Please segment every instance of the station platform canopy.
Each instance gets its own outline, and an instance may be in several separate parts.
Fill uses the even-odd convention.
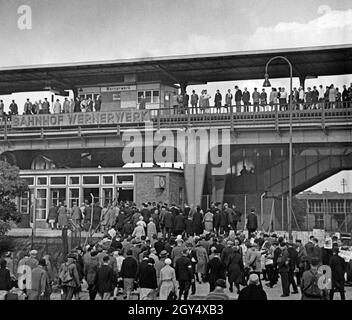
[[[283,55],[292,62],[294,70],[294,77],[311,77],[335,75],[352,74],[352,44],[350,45],[343,45],[252,51],[245,51],[209,54],[156,57],[95,62],[71,63],[48,65],[25,66],[0,68],[0,94],[7,94],[19,92],[53,90],[76,90],[81,87],[125,83],[133,81],[144,82],[159,81],[170,84],[190,85],[218,81],[228,81],[258,79],[263,79],[267,61],[274,56]],[[288,64],[282,60],[275,60],[270,64],[269,73],[271,78],[288,78]]]

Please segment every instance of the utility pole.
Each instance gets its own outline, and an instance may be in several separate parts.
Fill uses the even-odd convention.
[[[346,179],[343,178],[341,182],[342,187],[343,189],[343,193],[345,193],[345,188],[347,185]]]

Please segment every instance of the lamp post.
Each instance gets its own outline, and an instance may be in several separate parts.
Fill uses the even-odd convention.
[[[293,111],[292,106],[292,86],[293,68],[291,63],[286,57],[282,56],[275,56],[270,59],[267,63],[265,69],[265,80],[262,87],[270,87],[271,85],[269,80],[268,69],[269,64],[274,60],[281,59],[287,62],[289,66],[290,70],[290,80],[289,103],[289,186],[288,207],[289,212],[288,215],[288,226],[289,238],[292,239],[292,171],[293,161],[292,156],[293,158],[292,139],[292,115]]]

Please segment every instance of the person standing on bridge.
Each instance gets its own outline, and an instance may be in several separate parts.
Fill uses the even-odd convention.
[[[262,109],[262,111],[266,111],[267,101],[267,93],[266,93],[264,88],[263,88],[261,93],[260,94],[260,102]]]
[[[242,95],[242,99],[244,106],[244,112],[249,112],[250,98],[250,93],[248,92],[246,87],[245,87]]]
[[[199,98],[197,94],[196,95],[195,90],[192,91],[191,99],[191,103],[192,113],[195,114],[195,113],[198,114],[198,108],[197,110]]]
[[[242,91],[238,88],[237,84],[235,87],[235,100],[236,108],[236,112],[241,112],[241,107],[242,95]]]
[[[219,90],[219,88],[216,92],[214,99],[214,104],[216,108],[216,112],[219,113],[221,113],[222,101],[222,96]]]
[[[10,116],[14,115],[18,115],[18,106],[15,102],[15,100],[12,100],[12,102],[9,107],[10,112],[9,113]]]
[[[70,113],[70,103],[67,97],[64,99],[63,106],[63,113]]]
[[[33,114],[32,113],[32,104],[29,99],[30,98],[27,98],[26,103],[24,105],[24,114],[27,115]]]
[[[96,112],[100,112],[101,110],[101,106],[102,102],[101,99],[101,95],[98,95],[94,103],[95,110]]]
[[[228,91],[225,97],[225,106],[227,110],[228,113],[229,109],[230,107],[231,109],[233,96],[230,89],[228,89]]]
[[[60,114],[61,112],[61,104],[59,99],[57,99],[53,106],[53,113],[56,114]]]
[[[5,112],[4,111],[4,105],[3,100],[0,100],[0,119],[4,117]]]
[[[50,112],[50,104],[47,99],[48,98],[44,98],[44,101],[42,105],[42,111],[43,109],[42,113],[45,114],[49,114]]]
[[[254,88],[254,92],[252,93],[253,105],[253,112],[259,112],[260,93],[257,90],[257,88]]]

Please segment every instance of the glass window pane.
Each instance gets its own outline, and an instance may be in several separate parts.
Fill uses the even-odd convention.
[[[37,189],[37,193],[36,210],[36,219],[46,219],[46,210],[47,200],[46,198],[47,194],[47,190],[45,189]]]
[[[113,176],[104,176],[103,179],[103,184],[112,184],[113,182]]]
[[[79,177],[70,177],[70,184],[73,185],[79,184]]]
[[[99,184],[99,176],[83,176],[83,184]]]
[[[116,183],[118,184],[122,184],[126,183],[131,184],[133,183],[133,175],[119,175],[115,178],[117,178]]]
[[[29,186],[32,185],[34,185],[34,178],[32,177],[28,177],[24,178],[21,178],[26,181]]]
[[[45,177],[38,177],[37,180],[37,184],[40,185],[47,185],[47,178]]]
[[[51,177],[50,179],[50,183],[54,185],[65,185],[66,183],[66,177]]]
[[[146,103],[151,103],[151,98],[152,92],[150,91],[146,91],[145,94],[146,99]]]
[[[79,189],[77,188],[73,188],[75,189],[70,189],[69,192],[69,207],[72,208],[74,204],[80,205],[79,200]]]
[[[160,102],[159,95],[159,91],[153,91],[153,103],[158,103]]]

